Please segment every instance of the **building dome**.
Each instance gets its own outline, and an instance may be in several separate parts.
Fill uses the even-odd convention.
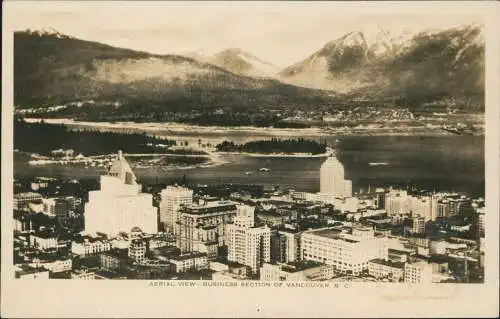
[[[142,230],[137,226],[136,226],[132,228],[130,232],[132,233],[135,232],[142,232]]]

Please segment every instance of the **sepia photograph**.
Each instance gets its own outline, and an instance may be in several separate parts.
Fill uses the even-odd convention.
[[[3,38],[11,50],[3,49],[2,140],[2,160],[2,276],[12,289],[2,284],[2,295],[14,292],[2,306],[2,313],[78,317],[127,315],[125,308],[112,312],[118,300],[80,312],[69,309],[56,311],[57,300],[37,303],[40,313],[22,309],[23,291],[47,291],[47,300],[61,294],[82,293],[90,304],[99,304],[124,290],[137,289],[142,305],[141,316],[339,316],[353,314],[366,286],[368,301],[362,316],[419,316],[418,312],[389,312],[389,305],[408,301],[425,316],[498,316],[498,192],[499,188],[498,79],[498,3],[446,2],[425,3],[263,2],[7,1]],[[282,306],[301,301],[322,298],[323,310]],[[146,309],[167,297],[169,310],[186,301],[188,305],[165,313]],[[205,301],[196,306],[197,295],[227,306],[226,311],[211,309]],[[243,299],[250,293],[248,308],[235,308],[230,298]],[[349,303],[350,312],[335,311],[339,303]],[[478,304],[467,312],[465,299]],[[377,310],[377,296],[388,304]],[[121,303],[134,298],[127,292]],[[427,302],[441,309],[421,307]],[[471,301],[486,293],[486,299]]]

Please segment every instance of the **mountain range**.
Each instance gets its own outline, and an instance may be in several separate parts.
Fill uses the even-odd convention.
[[[186,55],[199,61],[206,62],[230,71],[237,74],[254,77],[260,77],[275,78],[277,73],[280,71],[280,67],[261,59],[255,55],[238,48],[228,48],[212,56],[208,56],[199,52],[193,52]]]
[[[468,102],[469,107],[483,104],[485,81],[484,38],[479,26],[470,25],[446,30],[431,32],[422,32],[408,38],[394,38],[389,36],[387,32],[381,31],[377,40],[372,43],[367,42],[362,32],[353,32],[328,43],[322,48],[305,59],[281,71],[277,78],[285,82],[301,86],[331,90],[342,93],[359,94],[368,98],[376,98],[382,96],[390,96],[401,97],[414,103],[420,103],[450,98]]]
[[[180,111],[196,109],[225,108],[242,111],[286,107],[302,108],[334,103],[340,99],[350,100],[354,97],[377,101],[392,98],[396,103],[415,106],[431,102],[452,101],[460,107],[475,110],[484,108],[484,40],[480,26],[464,26],[440,31],[424,32],[401,38],[392,37],[382,29],[376,41],[369,43],[362,32],[353,32],[329,42],[305,59],[281,70],[276,66],[238,48],[229,48],[212,56],[196,53],[181,55],[161,55],[109,46],[101,43],[77,39],[54,31],[19,31],[14,33],[14,94],[16,107],[26,107],[86,99],[110,99],[128,102],[148,103],[161,110]]]

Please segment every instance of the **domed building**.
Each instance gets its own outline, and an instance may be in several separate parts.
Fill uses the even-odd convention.
[[[89,202],[85,204],[85,231],[89,233],[101,232],[113,237],[121,232],[128,232],[133,228],[137,227],[144,232],[152,234],[157,232],[157,209],[153,205],[153,199],[151,194],[141,193],[141,185],[137,183],[135,175],[130,166],[120,151],[116,159],[112,164],[107,175],[100,176],[100,190],[89,192]]]
[[[352,197],[352,184],[350,180],[344,180],[344,168],[342,164],[333,154],[321,165],[320,172],[320,193],[342,198],[345,197]]]

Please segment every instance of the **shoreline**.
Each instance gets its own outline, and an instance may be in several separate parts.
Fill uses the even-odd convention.
[[[226,155],[239,155],[252,157],[256,157],[265,158],[265,157],[272,158],[285,158],[289,157],[294,158],[317,158],[326,157],[330,156],[333,152],[333,150],[328,150],[325,152],[320,154],[298,153],[286,154],[288,153],[268,153],[270,154],[263,153],[259,153],[237,152],[216,152],[217,154]]]
[[[325,128],[314,127],[310,128],[297,128],[297,129],[285,128],[241,126],[237,127],[205,126],[168,122],[163,123],[157,122],[142,123],[128,122],[100,122],[78,121],[66,118],[50,118],[42,120],[47,124],[63,124],[69,127],[84,127],[96,129],[106,129],[111,130],[115,129],[144,131],[153,133],[160,132],[175,134],[211,134],[217,136],[223,136],[228,133],[262,134],[261,135],[292,137],[296,136],[311,137],[316,137],[336,135],[341,136],[469,136],[464,134],[455,134],[445,130],[438,126],[434,125],[430,127],[424,126],[410,126],[390,128],[383,128],[371,126],[348,128],[333,128],[329,127]],[[41,118],[25,118],[26,123],[41,122]],[[473,136],[485,136],[484,131],[473,134]]]

